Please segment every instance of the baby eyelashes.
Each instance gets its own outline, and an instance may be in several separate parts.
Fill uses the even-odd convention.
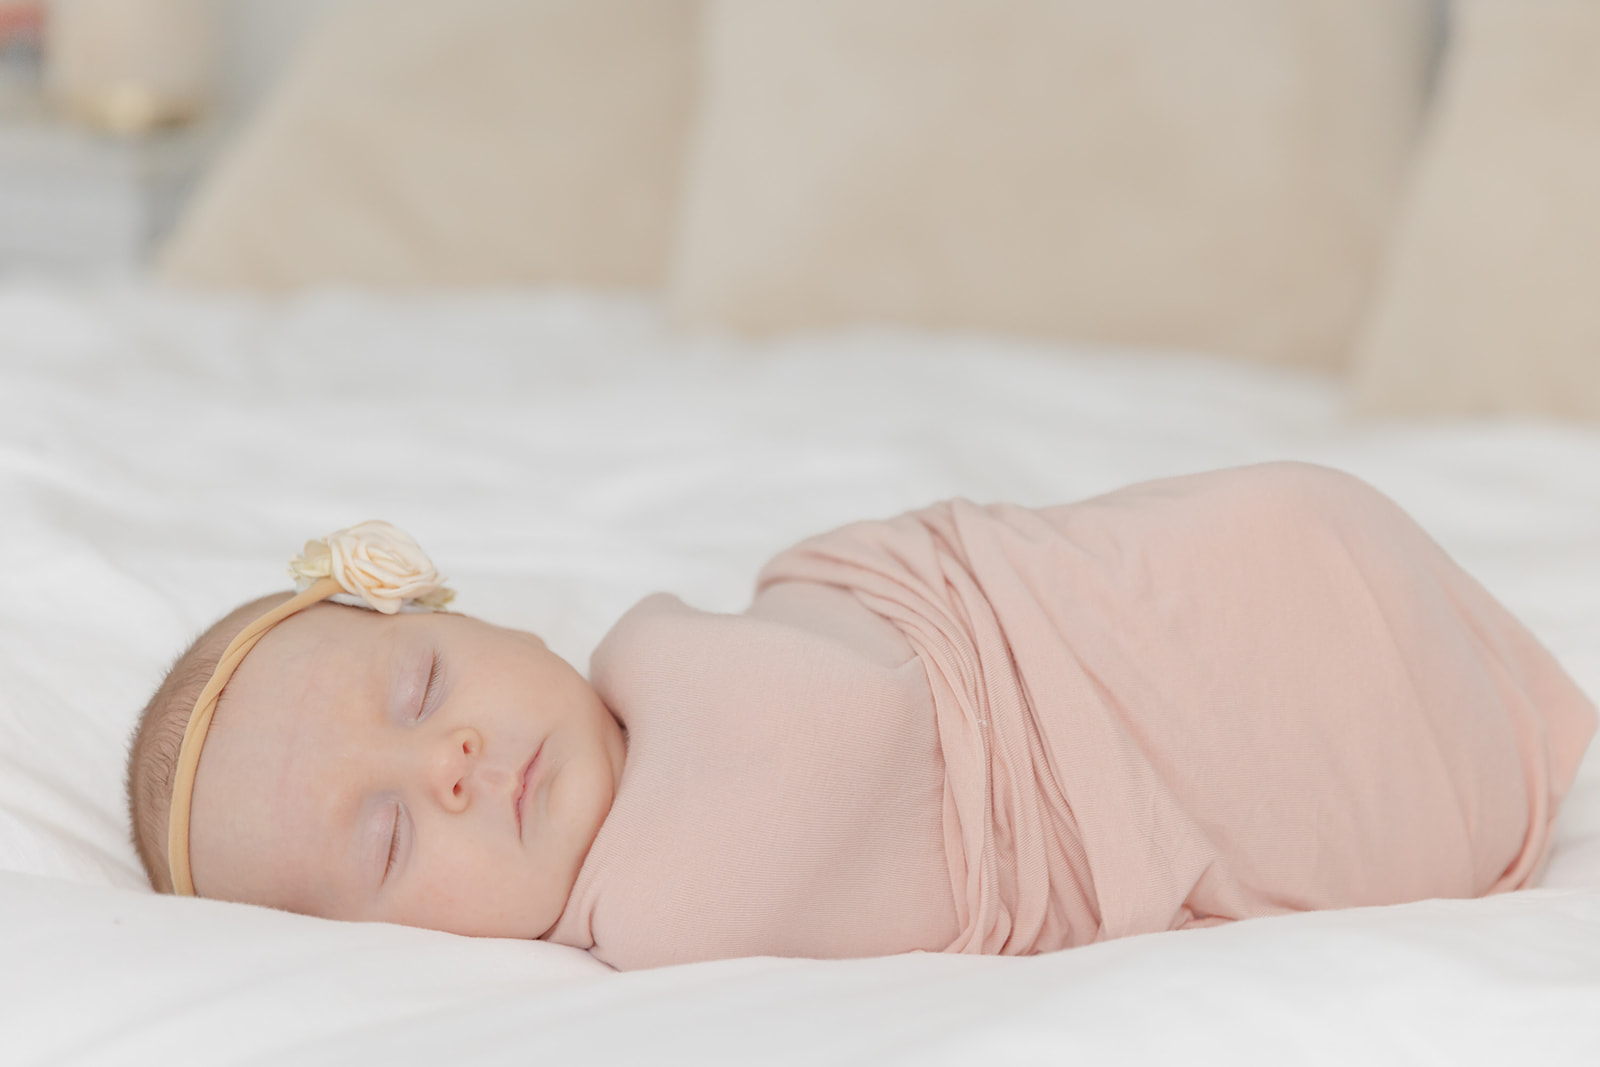
[[[402,817],[403,813],[401,806],[397,801],[394,808],[389,848],[382,878],[379,886],[387,884],[396,866],[400,852]]]

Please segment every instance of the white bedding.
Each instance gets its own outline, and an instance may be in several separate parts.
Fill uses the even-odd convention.
[[[1505,897],[1298,916],[1137,938],[1026,960],[908,956],[849,962],[740,960],[615,976],[582,954],[539,943],[473,941],[400,928],[335,924],[240,906],[158,898],[146,890],[127,841],[120,787],[124,736],[164,666],[194,632],[241,599],[284,585],[283,560],[309,535],[381,515],[414,532],[460,589],[462,610],[538,631],[580,667],[613,618],[647,592],[666,588],[707,609],[739,610],[760,562],[802,535],[956,494],[1037,504],[1072,499],[1148,477],[1275,458],[1307,459],[1354,471],[1394,496],[1549,645],[1590,693],[1600,693],[1600,428],[1537,422],[1357,423],[1331,381],[1177,355],[1068,351],[986,338],[862,332],[763,345],[675,337],[646,303],[566,293],[457,297],[317,296],[286,304],[205,302],[136,286],[83,290],[13,282],[0,287],[0,898],[0,1063],[730,1063],[1600,1063],[1600,758],[1592,751],[1563,819],[1545,888]]]

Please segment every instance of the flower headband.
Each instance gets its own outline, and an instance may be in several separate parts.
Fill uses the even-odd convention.
[[[291,559],[288,572],[295,580],[297,594],[250,623],[227,646],[210,680],[199,695],[186,725],[175,771],[168,832],[169,871],[175,895],[195,896],[189,853],[192,797],[199,760],[221,693],[243,659],[270,629],[286,618],[324,599],[389,614],[399,611],[437,611],[454,598],[430,560],[411,537],[384,521],[368,521],[305,544],[302,554]]]

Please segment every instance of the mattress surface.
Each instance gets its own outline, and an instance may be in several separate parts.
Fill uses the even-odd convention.
[[[1038,506],[1078,499],[1142,479],[1282,458],[1348,469],[1386,492],[1532,629],[1590,694],[1600,693],[1600,428],[1540,421],[1360,422],[1334,381],[1177,353],[1061,349],[998,338],[863,330],[760,344],[674,334],[648,302],[568,292],[389,298],[334,292],[281,303],[202,299],[139,286],[70,288],[11,281],[0,286],[0,839],[0,1063],[575,1063],[1050,1062],[1592,1064],[1600,1055],[1600,759],[1591,751],[1563,814],[1543,888],[1500,897],[1299,915],[1145,936],[1025,960],[911,955],[840,963],[756,958],[616,975],[583,954],[542,943],[476,941],[397,927],[339,924],[236,905],[155,897],[145,887],[128,841],[120,784],[126,735],[168,662],[199,629],[242,600],[287,585],[283,564],[306,538],[376,516],[414,532],[460,592],[460,609],[538,633],[581,668],[612,621],[647,593],[664,589],[707,611],[741,610],[763,561],[808,534],[957,496]]]

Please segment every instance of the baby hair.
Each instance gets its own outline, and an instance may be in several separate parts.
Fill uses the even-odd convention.
[[[173,892],[168,861],[168,822],[178,755],[188,720],[200,694],[212,676],[229,642],[249,623],[293,594],[282,592],[262,597],[237,607],[205,631],[179,655],[141,713],[130,744],[126,784],[133,843],[152,887],[163,894]]]

